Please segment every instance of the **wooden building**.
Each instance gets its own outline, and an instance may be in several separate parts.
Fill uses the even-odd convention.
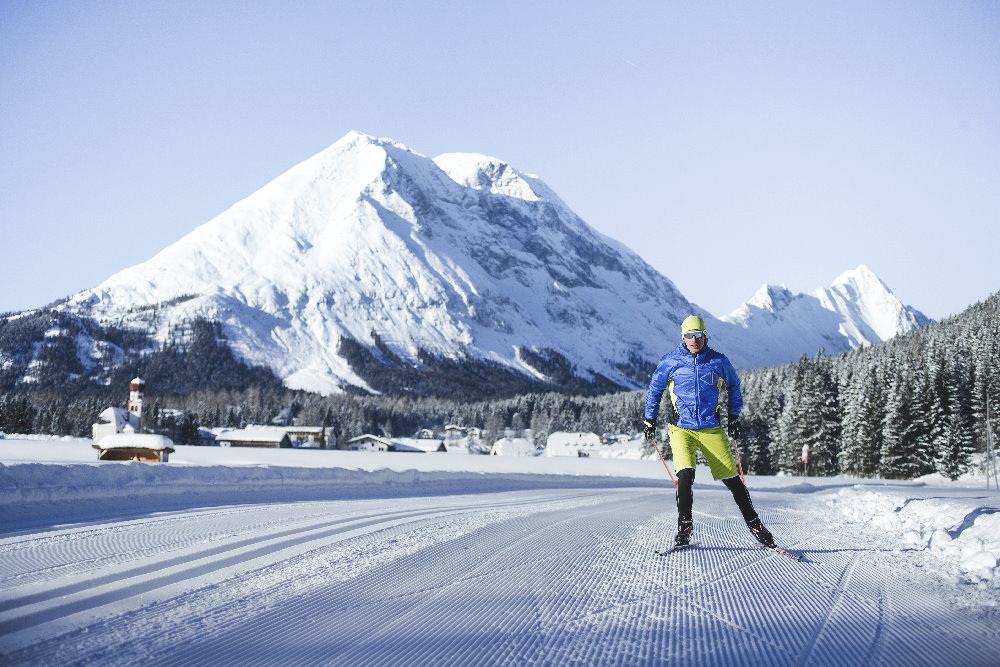
[[[172,447],[173,443],[168,437],[154,434],[116,433],[106,435],[96,444],[91,446],[98,451],[98,460],[111,461],[168,462],[169,455],[175,451]]]
[[[215,437],[221,447],[258,447],[281,448],[292,448],[292,442],[287,432],[283,428],[267,427],[249,427],[245,429],[237,429],[224,431]]]

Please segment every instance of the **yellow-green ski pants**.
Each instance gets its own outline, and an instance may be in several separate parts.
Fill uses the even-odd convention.
[[[681,428],[671,424],[669,428],[669,437],[675,470],[695,467],[696,459],[696,452],[700,450],[710,466],[713,477],[716,480],[732,477],[739,473],[724,430],[719,426],[699,430]]]

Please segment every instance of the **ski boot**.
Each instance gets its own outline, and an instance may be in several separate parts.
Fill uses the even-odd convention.
[[[688,546],[690,543],[693,530],[693,525],[692,521],[679,520],[677,533],[674,539],[674,547],[679,547]]]
[[[756,518],[746,523],[750,530],[757,540],[764,546],[773,549],[777,547],[772,535],[766,527],[764,526],[759,518]]]

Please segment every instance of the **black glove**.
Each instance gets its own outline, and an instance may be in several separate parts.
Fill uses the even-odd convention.
[[[741,423],[739,416],[731,414],[728,417],[728,433],[730,438],[735,440],[740,438],[742,432]]]
[[[646,440],[651,441],[655,440],[656,434],[656,419],[644,419],[643,422],[644,435]]]

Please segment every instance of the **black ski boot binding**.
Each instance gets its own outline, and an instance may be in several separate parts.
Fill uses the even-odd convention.
[[[674,547],[680,547],[690,545],[691,538],[693,531],[693,525],[692,521],[684,521],[682,520],[678,522],[678,528],[677,533],[674,539]]]
[[[777,547],[772,535],[766,527],[762,523],[758,517],[747,524],[750,530],[757,540],[764,546],[773,549]]]

